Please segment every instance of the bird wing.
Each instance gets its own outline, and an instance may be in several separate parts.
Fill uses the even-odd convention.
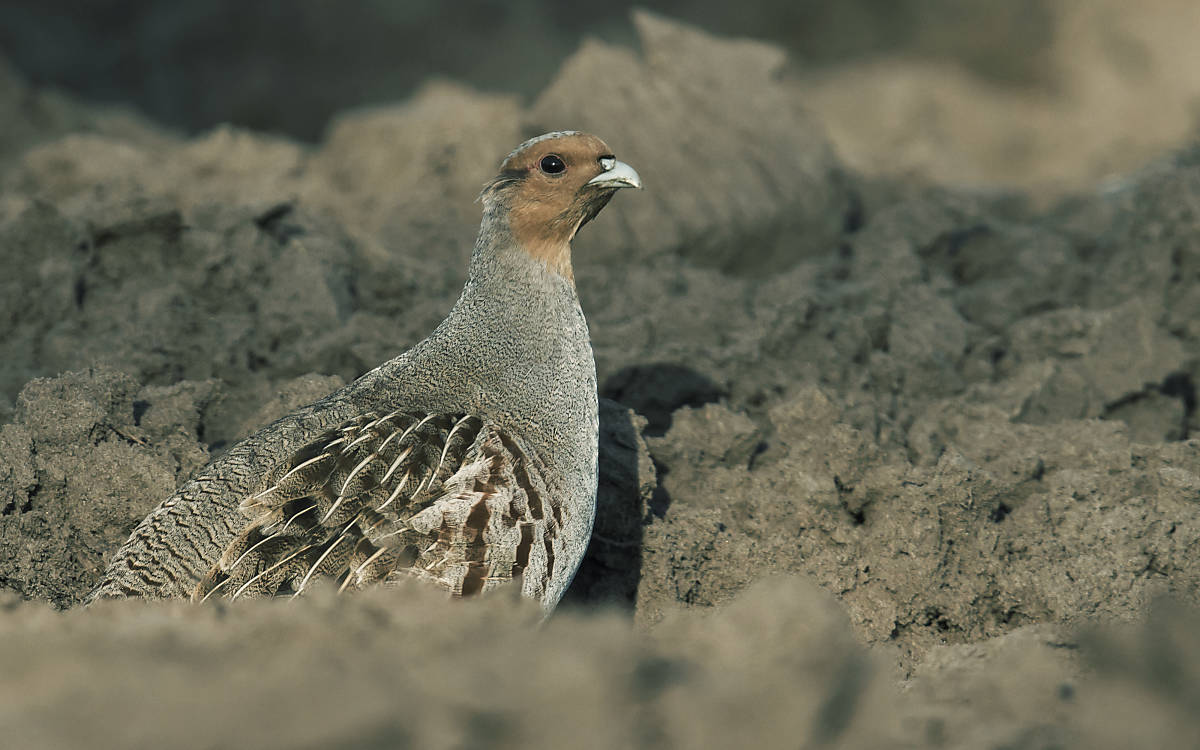
[[[403,574],[431,580],[458,596],[472,595],[520,578],[523,593],[540,599],[554,571],[553,539],[561,525],[560,494],[545,481],[548,475],[537,456],[516,436],[475,415],[398,411],[385,415],[365,414],[323,434],[268,472],[260,490],[241,502],[241,512],[249,519],[195,589],[193,599],[296,595],[318,579],[335,578],[342,589],[357,588]]]

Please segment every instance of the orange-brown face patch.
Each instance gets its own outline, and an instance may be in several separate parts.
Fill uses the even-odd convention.
[[[573,278],[570,260],[570,242],[581,225],[595,216],[611,197],[613,190],[586,186],[588,182],[602,172],[601,157],[613,156],[603,140],[589,134],[574,133],[535,142],[511,155],[501,167],[501,174],[512,179],[509,220],[515,239],[530,255],[544,262],[551,269],[569,279]],[[544,159],[557,156],[566,168],[557,174],[547,171]]]

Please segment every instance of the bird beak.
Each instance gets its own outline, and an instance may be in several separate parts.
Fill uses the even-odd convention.
[[[632,167],[625,163],[611,158],[601,159],[602,166],[606,167],[604,171],[590,180],[586,184],[594,187],[615,189],[628,187],[641,189],[642,185],[639,175]]]

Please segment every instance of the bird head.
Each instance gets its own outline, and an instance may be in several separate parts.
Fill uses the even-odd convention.
[[[504,161],[497,176],[484,187],[481,197],[486,210],[499,210],[505,214],[514,239],[520,247],[558,273],[570,277],[570,242],[581,227],[596,216],[619,188],[641,188],[640,177],[632,167],[616,159],[607,145],[596,136],[574,131],[561,131],[538,136],[518,146]]]

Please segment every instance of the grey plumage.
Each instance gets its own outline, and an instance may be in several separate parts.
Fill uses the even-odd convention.
[[[426,340],[334,393],[262,429],[199,472],[141,522],[117,553],[89,599],[130,596],[191,597],[289,594],[301,590],[317,577],[335,577],[347,588],[404,575],[426,578],[458,595],[485,591],[517,577],[522,591],[551,611],[563,594],[585,552],[594,518],[597,477],[598,412],[595,369],[587,327],[569,268],[569,239],[612,195],[614,185],[594,186],[592,178],[613,163],[606,145],[592,136],[567,131],[530,140],[507,158],[501,171],[510,177],[485,189],[483,219],[463,292],[448,316]],[[569,181],[538,169],[547,148],[564,155]],[[641,186],[633,170],[625,185]]]

